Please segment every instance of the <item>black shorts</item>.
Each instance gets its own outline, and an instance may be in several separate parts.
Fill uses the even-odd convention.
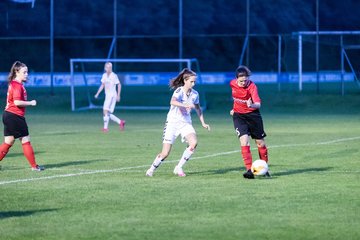
[[[242,114],[234,112],[233,116],[233,120],[234,126],[236,133],[239,138],[244,135],[249,135],[254,139],[262,139],[266,137],[266,133],[264,131],[263,123],[261,115],[259,109],[254,111],[246,114]]]
[[[4,136],[14,136],[15,139],[22,137],[29,136],[28,127],[24,117],[15,114],[10,112],[4,111],[2,118],[4,126]]]

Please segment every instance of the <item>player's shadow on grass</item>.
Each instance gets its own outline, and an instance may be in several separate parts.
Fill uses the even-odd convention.
[[[39,210],[33,210],[15,211],[0,211],[0,220],[3,219],[14,217],[25,217],[40,213],[49,212],[57,211],[59,209],[43,209]]]
[[[73,135],[75,135],[79,133],[77,132],[69,132],[63,131],[65,132],[54,132],[44,133],[41,135],[47,135],[58,136]]]
[[[271,172],[271,168],[270,170],[271,176],[274,177],[285,176],[289,175],[298,174],[309,172],[322,172],[327,171],[332,169],[332,167],[324,167],[322,168],[315,168],[295,169],[291,169],[283,171],[277,172]],[[236,172],[241,173],[245,172],[245,168],[241,167],[233,167],[235,168],[231,168],[215,169],[206,171],[189,173],[189,174],[198,175],[206,175],[225,174],[231,172]]]
[[[68,162],[65,162],[53,164],[44,164],[44,167],[47,168],[58,168],[70,166],[84,165],[96,162],[101,162],[108,161],[108,159],[95,159],[93,160],[84,160]]]
[[[24,154],[22,152],[12,153],[14,152],[9,152],[6,156],[5,158],[9,158],[23,156],[24,158]],[[46,152],[42,151],[36,151],[35,154],[35,156],[40,155]]]
[[[295,169],[291,169],[274,173],[272,173],[272,175],[277,177],[280,176],[285,176],[289,175],[298,174],[309,172],[322,172],[327,171],[332,169],[332,167],[323,167],[321,168],[313,168]]]
[[[205,171],[193,172],[192,172],[188,174],[195,175],[211,175],[220,174],[222,175],[231,172],[240,172],[238,173],[245,171],[245,168],[237,167],[235,167],[233,168],[214,169]]]

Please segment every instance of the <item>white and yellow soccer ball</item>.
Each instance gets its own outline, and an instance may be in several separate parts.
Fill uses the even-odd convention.
[[[268,165],[266,161],[262,160],[257,160],[253,162],[251,168],[252,173],[256,176],[260,176],[265,175],[268,171]]]

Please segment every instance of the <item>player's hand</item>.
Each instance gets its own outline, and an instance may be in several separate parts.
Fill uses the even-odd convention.
[[[185,104],[185,107],[188,108],[192,109],[196,107],[195,106],[194,104]]]
[[[234,112],[233,108],[231,111],[230,109],[230,115],[233,116]]]
[[[97,93],[96,95],[95,93],[94,98],[97,99],[98,97]]]
[[[31,106],[36,106],[37,104],[36,100],[31,100],[33,101],[30,101]]]
[[[248,108],[249,107],[250,108],[253,102],[252,101],[250,97],[246,102]]]
[[[204,123],[201,125],[209,131],[211,130],[210,125],[209,125],[205,123]]]
[[[120,96],[117,96],[116,101],[119,102],[120,102]]]
[[[195,105],[193,104],[186,104],[185,107],[187,111],[187,112],[191,112],[191,110],[195,108]]]

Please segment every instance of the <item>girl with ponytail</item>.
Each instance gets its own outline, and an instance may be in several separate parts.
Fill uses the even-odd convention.
[[[45,168],[36,164],[33,148],[30,142],[30,138],[27,124],[24,116],[26,107],[32,106],[36,106],[37,103],[35,99],[28,102],[26,90],[23,83],[27,81],[28,75],[28,69],[26,65],[20,61],[16,61],[12,66],[8,76],[8,80],[7,103],[2,118],[4,126],[4,142],[0,146],[0,162],[5,157],[9,150],[13,146],[15,139],[19,139],[22,144],[23,152],[33,171],[41,171]]]
[[[210,131],[210,126],[205,123],[203,114],[199,102],[199,95],[197,91],[192,88],[195,86],[197,74],[189,69],[185,68],[174,78],[170,80],[169,84],[170,88],[174,90],[174,92],[170,101],[170,109],[168,113],[164,129],[162,151],[157,156],[146,173],[146,176],[152,177],[155,171],[168,156],[171,150],[173,144],[178,136],[181,135],[182,141],[187,143],[187,147],[184,151],[182,156],[178,163],[175,167],[173,173],[178,176],[185,177],[186,175],[183,170],[183,166],[191,157],[194,152],[197,145],[197,136],[195,130],[192,125],[191,115],[191,111],[193,108],[196,112],[203,127]]]

